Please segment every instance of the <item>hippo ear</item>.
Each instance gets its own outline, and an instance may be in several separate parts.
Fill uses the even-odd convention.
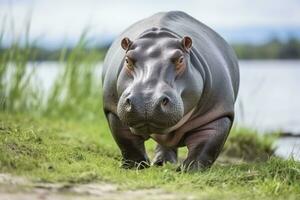
[[[131,40],[127,37],[126,37],[122,39],[121,44],[122,48],[127,51],[132,43]]]
[[[186,51],[189,51],[192,46],[192,39],[190,37],[186,36],[182,39],[182,42],[181,42],[183,46]]]

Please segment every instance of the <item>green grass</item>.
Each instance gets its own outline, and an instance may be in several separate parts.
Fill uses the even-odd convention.
[[[238,162],[233,162],[230,158],[252,153],[244,146],[251,145],[257,158],[271,150],[270,140],[263,137],[258,138],[254,132],[248,133],[246,139],[239,138],[240,134],[245,134],[245,129],[232,132],[220,160],[227,157],[226,161],[219,161],[210,169],[195,173],[175,173],[176,165],[169,165],[162,167],[152,167],[140,171],[119,169],[120,153],[110,134],[104,118],[97,123],[89,121],[62,120],[58,118],[40,118],[24,115],[0,114],[0,171],[27,177],[36,181],[75,183],[82,183],[100,181],[104,181],[118,184],[121,189],[156,188],[160,188],[170,191],[184,192],[202,197],[206,199],[276,199],[300,199],[300,163],[292,160],[283,160],[272,156],[263,162],[255,159],[250,162],[248,157]],[[154,142],[149,141],[147,145],[149,155],[153,155]],[[239,155],[231,153],[238,149]]]
[[[59,117],[89,120],[98,120],[101,113],[101,102],[102,104],[100,74],[94,74],[98,63],[103,60],[104,54],[99,52],[95,49],[87,49],[90,41],[87,37],[87,32],[83,32],[75,47],[70,51],[66,48],[60,49],[60,60],[56,63],[61,64],[59,73],[50,89],[49,95],[45,93],[35,78],[35,67],[32,71],[28,70],[28,64],[31,58],[35,55],[37,50],[33,48],[34,44],[27,42],[23,46],[18,39],[9,47],[4,50],[0,54],[0,111],[12,113],[30,113],[31,115]],[[2,45],[2,35],[0,30],[0,48]],[[31,63],[37,68],[39,63]],[[28,33],[26,33],[25,38],[28,38]]]

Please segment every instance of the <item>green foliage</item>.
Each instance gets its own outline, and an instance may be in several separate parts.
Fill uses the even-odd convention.
[[[244,128],[240,128],[234,127],[230,134],[229,138],[224,147],[223,151],[223,155],[236,158],[243,159],[247,161],[264,161],[269,159],[274,153],[274,147],[273,145],[275,138],[274,134],[270,135],[262,135],[257,132],[250,129]]]
[[[57,61],[61,60],[61,55],[62,51],[64,51],[66,56],[65,55],[65,59],[71,54],[72,54],[73,49],[77,47],[68,47],[66,48],[62,47],[54,49],[49,49],[36,45],[30,45],[31,51],[30,55],[29,53],[28,61],[34,62],[41,61]],[[99,58],[99,59],[103,59],[104,56],[107,50],[107,47],[92,47],[88,46],[85,50],[86,55],[87,54],[92,53],[97,53]],[[10,47],[1,47],[1,44],[0,46],[0,55],[5,54],[8,50],[9,52]],[[24,52],[28,50],[23,46],[19,46],[20,50]]]
[[[300,57],[300,42],[298,39],[294,38],[290,38],[289,40],[285,42],[275,39],[270,40],[270,41],[263,44],[256,45],[250,44],[234,44],[232,45],[239,59],[299,59]]]
[[[29,71],[27,69],[28,60],[30,55],[34,55],[35,53],[30,46],[28,42],[25,42],[25,46],[24,49],[21,49],[18,41],[14,42],[9,49],[0,55],[0,104],[0,110],[5,111],[17,112],[35,108],[35,104],[38,97],[36,92],[34,92],[34,88],[29,87],[29,82],[35,70]],[[0,37],[0,47],[3,39],[3,33]],[[25,37],[28,38],[28,36]]]
[[[103,58],[103,54],[101,54],[96,50],[87,49],[88,44],[88,40],[84,32],[77,44],[71,52],[67,49],[62,49],[60,53],[60,60],[61,66],[59,75],[56,79],[51,90],[50,94],[47,94],[38,87],[38,84],[32,84],[35,72],[34,67],[30,70],[28,66],[29,61],[36,52],[29,44],[21,47],[20,42],[16,42],[0,55],[0,111],[5,112],[19,112],[28,113],[45,116],[54,116],[52,117],[63,116],[69,118],[90,120],[99,119],[102,113],[101,104],[101,84],[100,75],[96,76],[95,72],[98,62]],[[1,37],[0,38],[0,47],[1,45]]]
[[[63,50],[60,58],[63,62],[63,70],[60,76],[56,80],[46,104],[43,114],[47,115],[69,117],[90,120],[95,118],[100,119],[96,116],[100,116],[102,112],[101,104],[102,100],[101,95],[101,81],[100,76],[95,76],[96,65],[101,55],[96,52],[92,52],[86,53],[86,48],[87,42],[84,33],[75,48],[67,56]]]

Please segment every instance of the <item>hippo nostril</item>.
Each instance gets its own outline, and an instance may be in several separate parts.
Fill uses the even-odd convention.
[[[130,106],[131,105],[131,101],[128,97],[126,100],[126,104]]]
[[[127,98],[125,101],[125,106],[126,104],[125,109],[127,112],[131,112],[132,108],[132,102],[130,98]]]
[[[162,105],[165,106],[170,102],[168,101],[170,101],[168,97],[164,97],[161,102]]]

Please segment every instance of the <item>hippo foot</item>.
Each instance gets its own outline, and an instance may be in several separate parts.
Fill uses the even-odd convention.
[[[141,170],[147,168],[151,167],[150,166],[150,161],[148,160],[144,160],[136,161],[123,159],[122,162],[121,166],[120,167],[124,169],[136,169]]]
[[[186,160],[175,170],[178,172],[197,172],[202,171],[208,168],[210,167],[208,166],[212,166],[211,165],[207,163],[205,165],[203,162],[196,160],[191,160],[193,161],[187,160]]]
[[[155,150],[155,156],[152,163],[155,166],[162,166],[166,163],[169,162],[173,164],[176,164],[177,162],[177,149],[170,148],[164,147],[158,144]]]

